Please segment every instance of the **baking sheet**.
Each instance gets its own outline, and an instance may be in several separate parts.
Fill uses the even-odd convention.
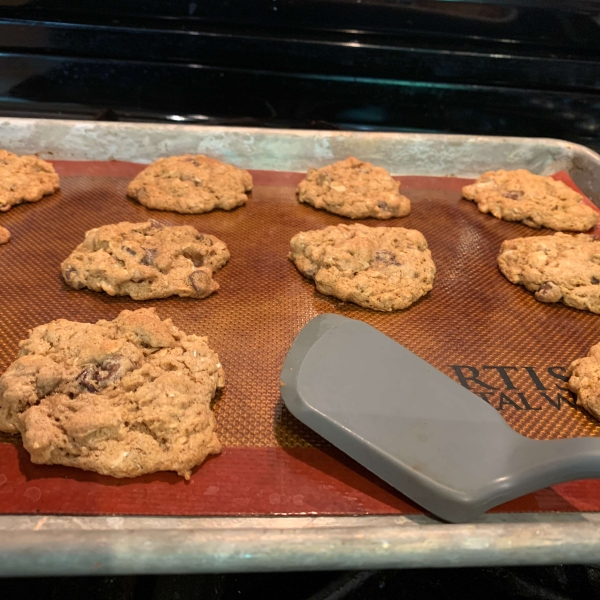
[[[438,269],[434,291],[407,311],[390,314],[376,313],[320,295],[311,282],[302,278],[286,257],[290,238],[299,231],[350,221],[296,203],[294,189],[302,174],[254,170],[255,188],[248,205],[235,211],[193,216],[148,210],[125,198],[126,183],[144,166],[129,163],[57,161],[63,187],[59,193],[34,205],[20,206],[0,216],[0,224],[10,227],[14,239],[0,250],[3,283],[0,293],[0,370],[16,358],[18,343],[32,326],[57,318],[87,321],[114,318],[121,309],[150,306],[188,332],[208,335],[225,366],[227,383],[215,406],[220,437],[225,447],[222,455],[206,462],[188,484],[173,474],[159,474],[131,480],[116,480],[72,469],[32,465],[19,443],[0,443],[0,513],[207,515],[338,514],[415,514],[419,510],[395,491],[339,453],[289,415],[279,397],[279,368],[294,336],[309,319],[323,312],[336,312],[371,323],[492,403],[515,429],[535,439],[600,434],[599,424],[573,406],[561,377],[570,362],[599,340],[599,317],[564,307],[538,304],[523,288],[509,284],[498,272],[494,259],[503,238],[546,234],[479,214],[474,204],[460,200],[460,189],[469,179],[431,177],[402,177],[402,190],[414,201],[411,216],[386,222],[364,220],[368,225],[414,227],[425,233]],[[122,220],[140,221],[152,217],[166,224],[188,224],[224,239],[233,254],[230,263],[216,276],[222,288],[208,300],[172,299],[135,303],[131,299],[69,289],[62,283],[58,266],[91,227]],[[595,482],[577,482],[542,491],[495,509],[500,512],[599,510],[600,486]]]

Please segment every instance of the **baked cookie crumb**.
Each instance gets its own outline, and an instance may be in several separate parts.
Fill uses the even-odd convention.
[[[463,187],[462,192],[465,199],[475,202],[480,212],[492,214],[496,218],[508,221],[516,221],[535,229],[543,227],[559,231],[588,231],[598,223],[598,212],[583,203],[583,197],[562,182],[546,176],[535,175],[524,169],[510,171],[501,170],[485,172],[475,183]]]
[[[319,169],[309,169],[305,179],[299,183],[297,193],[299,202],[308,204],[335,214],[355,219],[370,217],[384,219],[407,216],[411,209],[410,200],[399,193],[400,183],[394,180],[386,170],[355,158],[350,157]]]
[[[574,308],[600,314],[600,242],[594,235],[582,234],[571,235],[558,232],[549,236],[537,236],[507,240],[503,242],[497,259],[500,270],[511,283],[522,285],[535,295],[536,300],[546,303],[561,302]]]
[[[126,194],[148,208],[192,214],[206,213],[215,209],[231,210],[246,203],[248,194],[252,188],[252,176],[246,171],[203,155],[186,155],[159,159],[147,167],[129,183]]]
[[[0,226],[0,245],[5,244],[9,242],[11,238],[11,235],[8,229],[5,228]]]
[[[314,280],[319,292],[378,311],[389,311],[407,308],[432,289],[436,269],[424,236],[417,230],[388,227],[368,227],[361,224],[347,225],[342,224],[320,230],[301,232],[292,238],[290,258],[302,274]]]
[[[100,227],[87,232],[84,240],[61,265],[62,275],[67,284],[76,289],[86,288],[114,295],[128,295],[135,300],[143,300],[173,296],[205,298],[217,290],[220,286],[213,278],[213,274],[224,266],[230,258],[230,254],[224,242],[212,235],[200,233],[192,226],[165,226],[154,220],[141,223],[124,222]]]
[[[118,478],[133,477],[158,471],[174,471],[188,480],[193,468],[203,462],[207,456],[221,451],[210,403],[217,390],[224,386],[224,373],[217,354],[209,347],[207,338],[187,334],[175,327],[170,319],[161,320],[152,308],[133,311],[122,311],[114,321],[101,320],[94,324],[73,322],[61,319],[34,328],[27,339],[20,343],[20,354],[0,378],[0,431],[22,435],[24,446],[35,464],[58,464],[92,471]]]

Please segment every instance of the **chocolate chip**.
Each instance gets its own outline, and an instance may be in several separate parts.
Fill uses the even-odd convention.
[[[153,248],[149,248],[141,247],[144,251],[144,255],[140,261],[140,264],[147,266],[152,266],[156,257],[158,253],[158,249]]]
[[[521,191],[507,191],[509,192],[505,192],[501,195],[509,199],[516,200],[520,200],[524,193]]]
[[[381,251],[377,251],[375,256],[376,260],[385,264],[389,264],[399,266],[403,265],[396,260],[395,254],[390,251],[383,250]]]
[[[597,285],[600,284],[600,279],[596,278],[597,277],[593,277],[591,278],[591,282],[593,285]]]
[[[204,265],[204,256],[200,253],[191,249],[189,249],[183,252],[183,256],[188,259],[191,260],[196,268],[200,267]]]
[[[86,368],[81,372],[77,378],[78,384],[89,392],[92,393],[98,392],[96,387],[90,380],[90,369]]]
[[[382,201],[378,201],[378,206],[381,210],[386,211],[390,211],[390,207],[389,206],[386,202]]]
[[[193,158],[186,158],[185,161],[190,163],[197,167],[200,167],[200,163],[199,163]]]
[[[76,289],[83,289],[85,286],[85,284],[79,281],[73,281],[77,276],[77,270],[73,267],[68,267],[65,271],[64,275],[66,280],[70,286]]]
[[[202,234],[197,234],[196,236],[196,240],[206,244],[206,245],[211,246],[213,245],[213,242],[210,236]]]
[[[538,301],[550,303],[560,301],[562,297],[562,292],[559,286],[552,282],[548,282],[543,285],[540,288],[535,294],[535,297]]]
[[[113,357],[95,365],[91,365],[87,367],[81,372],[77,378],[78,384],[89,392],[94,393],[106,387],[116,380],[120,378],[120,372],[122,364],[119,358]]]
[[[132,248],[126,247],[124,247],[124,250],[128,253],[133,256],[135,256],[136,252]]]
[[[189,281],[192,286],[196,292],[200,293],[204,293],[208,292],[211,288],[211,279],[209,275],[204,271],[199,270],[191,273],[189,277]]]

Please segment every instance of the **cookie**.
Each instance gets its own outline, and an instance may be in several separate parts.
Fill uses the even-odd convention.
[[[569,375],[568,386],[577,396],[577,404],[593,415],[596,419],[600,419],[600,344],[595,344],[590,350],[587,357],[575,360],[570,366],[567,374]]]
[[[124,222],[100,227],[87,232],[84,240],[61,265],[64,280],[70,286],[76,289],[88,288],[95,291],[103,291],[111,295],[128,295],[135,300],[143,300],[173,296],[204,298],[216,291],[220,286],[211,276],[228,262],[230,254],[225,244],[214,236],[200,233],[192,226],[163,226],[159,222],[152,220],[144,223]]]
[[[216,209],[231,210],[246,203],[248,194],[252,188],[252,176],[246,171],[205,156],[204,155],[185,155],[159,159],[146,168],[131,181],[127,189],[127,195],[148,208],[183,213],[204,213]]]
[[[382,227],[368,227],[360,224],[350,225],[343,224],[318,230],[299,233],[292,238],[290,258],[302,274],[314,280],[319,292],[378,311],[389,311],[407,308],[432,289],[436,269],[425,238],[419,231],[402,228]]]
[[[568,235],[561,232],[548,236],[537,236],[503,241],[498,259],[499,269],[511,283],[522,285],[534,293],[538,301],[548,303],[561,302],[574,308],[600,314],[600,243],[595,236],[584,234]]]
[[[8,243],[11,237],[9,230],[5,228],[0,226],[0,245]]]
[[[462,192],[466,199],[475,202],[482,213],[491,213],[494,217],[508,221],[516,221],[535,229],[543,227],[559,231],[587,231],[595,226],[598,220],[598,212],[583,203],[583,197],[563,183],[550,177],[535,175],[526,170],[521,169],[513,171],[502,170],[486,172],[474,183],[463,187]]]
[[[61,319],[34,328],[27,339],[20,343],[20,355],[0,378],[0,431],[21,434],[24,446],[35,464],[61,464],[120,478],[137,476],[158,471],[174,471],[188,480],[193,468],[203,462],[207,456],[220,452],[220,444],[215,432],[216,426],[210,403],[218,388],[224,387],[224,373],[217,354],[209,347],[207,338],[186,334],[174,326],[170,319],[162,321],[152,308],[123,312],[113,321],[101,320],[94,324],[73,322]]]
[[[355,219],[370,217],[384,219],[407,216],[411,209],[410,200],[399,193],[400,183],[394,180],[386,170],[350,156],[349,158],[319,169],[309,169],[305,179],[299,183],[297,192],[299,202],[308,204],[331,213]]]
[[[0,211],[7,211],[13,206],[25,202],[37,202],[44,196],[55,192],[60,188],[59,177],[51,164],[35,156],[18,156],[5,150],[0,150]]]

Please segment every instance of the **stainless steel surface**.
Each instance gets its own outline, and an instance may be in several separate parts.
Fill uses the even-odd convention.
[[[542,514],[486,515],[470,525],[444,525],[425,517],[330,517],[222,518],[0,516],[0,576],[67,574],[169,573],[284,570],[505,565],[600,562],[600,514]],[[149,162],[160,156],[189,152],[207,153],[250,169],[301,171],[354,154],[367,157],[397,174],[475,176],[488,169],[524,167],[543,174],[565,169],[590,198],[600,205],[600,156],[581,146],[556,140],[412,134],[321,132],[19,119],[0,119],[0,147],[19,153],[39,153],[42,157],[73,160],[117,160]]]
[[[51,517],[42,517],[35,526],[15,531],[13,527],[0,531],[0,575],[47,575],[118,574],[269,571],[274,570],[310,570],[476,566],[598,562],[600,558],[600,524],[581,517],[577,523],[571,517],[565,521],[550,518],[542,522],[519,523],[483,522],[458,526],[425,523],[423,519],[408,519],[387,517],[329,519],[328,524],[318,524],[322,519],[189,519],[185,527],[155,527],[153,520],[137,520],[136,527],[118,527],[113,517],[104,520],[113,527],[86,527],[95,519],[89,518],[77,530],[74,526],[80,519],[62,519],[68,526],[45,527]],[[181,524],[182,519],[174,519],[170,525]],[[122,525],[137,518],[123,519]]]

